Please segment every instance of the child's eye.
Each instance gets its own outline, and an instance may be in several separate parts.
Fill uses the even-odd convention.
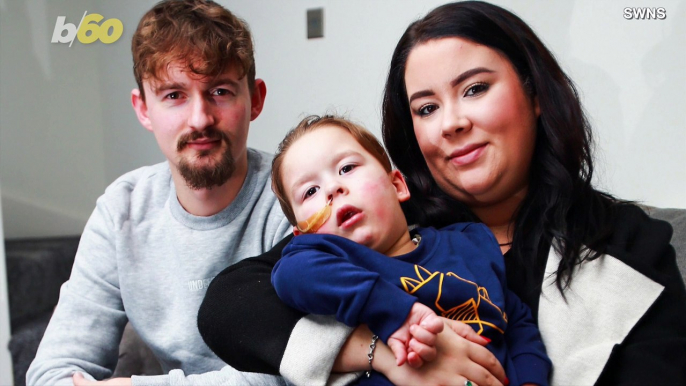
[[[464,95],[466,97],[473,97],[483,93],[484,92],[488,90],[489,86],[488,84],[482,83],[476,83],[468,88],[465,92]]]
[[[304,195],[303,198],[307,198],[315,194],[319,189],[319,187],[318,186],[314,186],[307,189],[307,190]]]
[[[351,164],[347,164],[343,166],[342,166],[340,170],[339,171],[339,175],[342,175],[350,172],[358,165]]]

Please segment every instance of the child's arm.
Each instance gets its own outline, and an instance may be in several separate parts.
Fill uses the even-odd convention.
[[[283,258],[276,264],[272,273],[272,282],[280,298],[290,306],[304,312],[325,315],[335,315],[336,319],[350,326],[365,324],[384,341],[403,324],[417,299],[382,279],[379,274],[353,264],[347,257],[354,253],[363,253],[371,258],[377,255],[384,259],[390,259],[362,246],[336,236],[326,235],[302,235],[296,237],[284,250]]]
[[[435,345],[437,334],[443,331],[444,324],[441,318],[435,314],[435,312],[423,304],[416,302],[413,306],[403,325],[388,338],[387,344],[391,349],[396,359],[396,363],[399,367],[407,361],[412,367],[420,367],[423,363],[434,360],[437,354]],[[412,338],[414,343],[410,347],[410,342]]]

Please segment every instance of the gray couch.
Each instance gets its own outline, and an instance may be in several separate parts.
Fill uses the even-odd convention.
[[[36,352],[38,346],[57,301],[61,284],[68,279],[78,243],[79,236],[42,239],[8,240],[5,242],[7,265],[12,336],[9,345],[13,361],[15,386],[25,385],[25,373]],[[120,349],[119,362],[114,376],[145,375],[153,375],[161,373],[161,369],[152,352],[145,346],[129,324],[125,330]],[[686,209],[664,209],[644,207],[650,216],[670,222],[674,230],[672,243],[676,251],[678,265],[686,282]]]
[[[9,344],[13,364],[14,386],[24,386],[28,367],[33,359],[59,297],[60,286],[69,278],[80,236],[69,236],[53,238],[5,240],[10,315],[11,337]],[[161,367],[150,350],[140,339],[131,326],[127,324],[120,347],[119,361],[114,376],[147,375],[156,375],[161,373]]]

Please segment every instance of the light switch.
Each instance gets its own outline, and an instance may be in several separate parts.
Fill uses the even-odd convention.
[[[307,39],[318,38],[322,38],[324,35],[324,15],[323,8],[319,8],[315,9],[311,9],[307,10]]]

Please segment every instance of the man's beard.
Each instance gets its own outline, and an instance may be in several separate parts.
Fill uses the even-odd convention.
[[[177,145],[177,152],[183,150],[187,145],[189,141],[194,141],[198,139],[205,138],[212,140],[220,140],[226,147],[221,156],[220,160],[213,165],[201,166],[195,166],[185,158],[181,157],[179,161],[178,170],[186,182],[187,186],[194,190],[207,189],[224,184],[233,174],[236,168],[235,160],[231,152],[231,142],[228,136],[224,133],[214,128],[210,127],[200,132],[195,131],[180,138]],[[198,151],[195,158],[199,160],[212,156],[213,150],[206,150]]]

